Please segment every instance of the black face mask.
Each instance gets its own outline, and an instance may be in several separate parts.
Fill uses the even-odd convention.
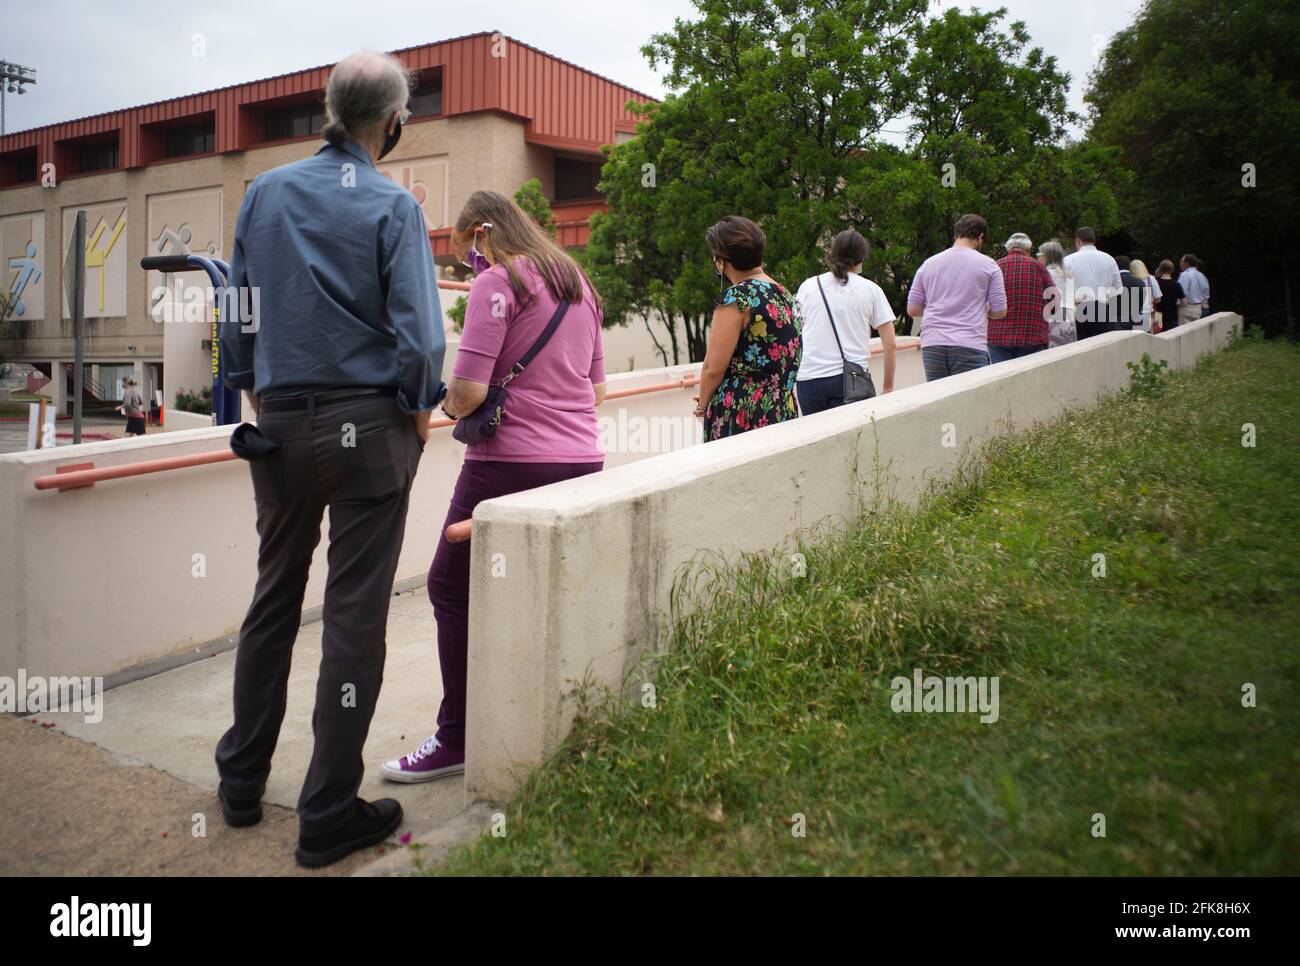
[[[382,159],[393,150],[400,140],[402,131],[402,122],[398,118],[394,132],[386,134],[384,143],[377,156],[377,159]]]

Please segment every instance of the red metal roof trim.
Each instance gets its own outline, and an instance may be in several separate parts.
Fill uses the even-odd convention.
[[[624,107],[628,100],[651,102],[654,98],[496,32],[484,32],[393,51],[413,71],[441,67],[444,80],[443,116],[498,109],[528,119],[527,138],[547,145],[590,151],[612,140],[612,133],[633,128],[637,118]],[[152,160],[141,147],[140,127],[205,113],[215,115],[216,139],[215,153],[245,149],[258,143],[255,115],[262,105],[321,92],[333,65],[325,65],[254,81],[30,129],[0,136],[0,155],[37,146],[39,164],[54,157],[56,143],[119,130],[121,168],[137,167]],[[492,57],[492,47],[498,37],[507,45],[504,57]]]

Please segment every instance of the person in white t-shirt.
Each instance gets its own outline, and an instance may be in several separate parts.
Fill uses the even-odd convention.
[[[799,287],[797,298],[803,315],[802,354],[796,382],[796,391],[802,414],[809,415],[844,404],[843,375],[846,360],[867,368],[870,355],[871,329],[878,331],[884,353],[883,393],[892,392],[895,372],[895,313],[879,285],[859,275],[870,248],[867,240],[851,228],[835,236],[826,259],[830,271],[808,279]]]

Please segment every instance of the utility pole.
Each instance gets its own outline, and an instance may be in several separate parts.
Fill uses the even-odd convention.
[[[74,325],[74,360],[73,444],[79,444],[82,440],[83,401],[84,385],[84,304],[86,213],[83,208],[76,212],[72,235],[72,242],[63,269],[65,291]]]
[[[25,94],[25,85],[36,83],[35,77],[36,69],[23,66],[0,59],[0,134],[5,134],[5,93],[16,93],[20,95]]]

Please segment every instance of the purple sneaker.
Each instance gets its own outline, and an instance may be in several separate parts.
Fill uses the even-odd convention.
[[[382,776],[391,781],[406,783],[415,783],[435,780],[449,775],[464,774],[464,752],[451,750],[441,745],[432,735],[414,751],[407,756],[386,762],[381,769]]]

